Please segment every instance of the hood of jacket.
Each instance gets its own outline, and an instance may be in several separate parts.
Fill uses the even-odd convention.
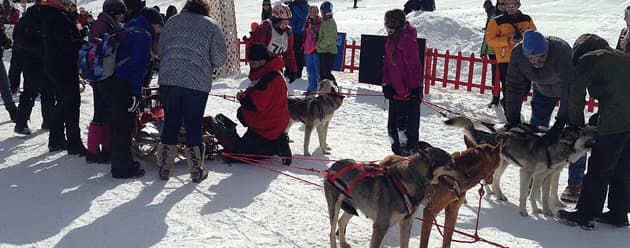
[[[152,34],[152,27],[147,19],[147,18],[142,15],[139,15],[131,19],[125,24],[125,28],[140,28],[145,30]]]
[[[583,34],[576,40],[573,46],[573,65],[577,65],[581,57],[585,54],[589,52],[601,49],[611,49],[607,41],[600,37],[594,34]]]

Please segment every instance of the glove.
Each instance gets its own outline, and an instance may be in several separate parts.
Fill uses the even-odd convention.
[[[418,87],[410,89],[410,98],[419,100],[420,102],[422,99],[422,94],[421,87]]]
[[[550,145],[558,141],[563,129],[564,125],[555,125],[545,133],[542,138],[543,142],[547,145]]]
[[[296,79],[296,74],[298,73],[294,72],[290,72],[288,73],[287,74],[288,82],[289,84],[293,83]]]
[[[383,85],[382,87],[382,91],[386,99],[392,99],[395,94],[395,92],[392,86],[390,85]]]
[[[130,107],[130,108],[127,109],[128,112],[135,112],[140,102],[141,101],[137,99],[140,97],[132,96],[132,103]]]

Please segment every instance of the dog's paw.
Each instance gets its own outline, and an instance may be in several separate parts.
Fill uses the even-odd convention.
[[[351,248],[351,246],[347,243],[340,243],[340,247],[343,248]]]
[[[310,157],[311,155],[311,153],[307,152],[306,153],[305,151],[303,155],[307,157]]]
[[[331,151],[332,150],[329,145],[326,145],[324,146],[325,150]]]
[[[519,212],[521,216],[525,217],[529,216],[528,212],[526,211],[521,210],[520,212]]]
[[[554,215],[553,211],[552,211],[549,209],[545,209],[544,211],[543,209],[543,214],[548,217],[553,217]]]
[[[497,200],[502,201],[508,201],[508,198],[503,195],[496,195],[497,199]]]
[[[538,208],[534,208],[533,207],[532,212],[537,214],[541,213],[545,213],[544,212],[542,209]]]
[[[326,155],[330,155],[332,153],[328,150],[323,150],[322,153]]]

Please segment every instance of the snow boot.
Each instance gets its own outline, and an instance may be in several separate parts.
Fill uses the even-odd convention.
[[[103,126],[97,123],[92,122],[88,128],[87,145],[86,163],[101,163],[100,153],[101,153],[99,145],[103,143],[104,136],[105,134]]]
[[[169,180],[172,166],[174,165],[175,159],[178,154],[178,150],[176,145],[168,145],[161,143],[158,146],[157,151],[158,151],[156,155],[159,167],[159,175],[160,179],[165,180]]]
[[[202,143],[201,147],[197,146],[187,148],[186,151],[187,162],[188,168],[191,174],[191,178],[194,183],[199,183],[208,177],[208,172],[204,168],[204,163],[205,145]]]

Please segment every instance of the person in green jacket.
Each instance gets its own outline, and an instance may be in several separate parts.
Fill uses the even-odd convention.
[[[332,13],[332,4],[328,1],[324,1],[320,6],[320,10],[322,17],[322,21],[320,27],[316,44],[316,50],[319,55],[320,73],[321,79],[329,79],[336,83],[336,80],[331,72],[334,60],[337,53],[337,48],[336,44],[337,36],[337,26]]]
[[[560,210],[557,215],[560,222],[573,226],[578,225],[584,229],[589,230],[594,228],[593,220],[619,227],[628,226],[628,213],[630,209],[630,98],[628,94],[630,90],[630,69],[630,57],[622,52],[611,48],[605,40],[595,34],[584,34],[577,39],[573,48],[573,62],[576,66],[577,75],[571,86],[569,102],[569,117],[570,129],[584,125],[584,103],[587,89],[590,96],[598,100],[599,118],[597,125],[598,131],[596,143],[592,148],[587,171],[582,184],[581,194],[576,207],[577,211],[571,212]],[[608,190],[608,212],[602,213]]]

